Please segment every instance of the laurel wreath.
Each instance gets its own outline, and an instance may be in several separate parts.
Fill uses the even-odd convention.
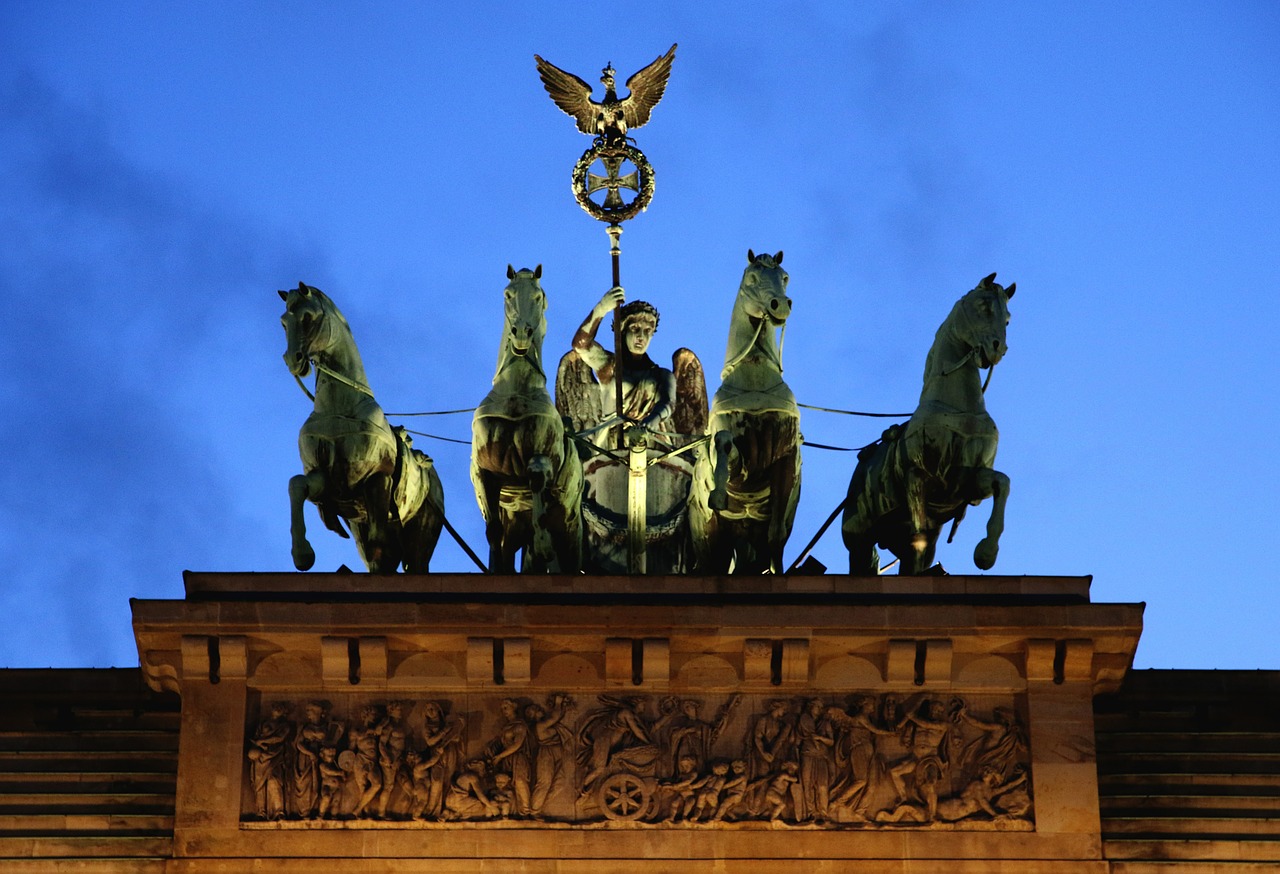
[[[598,142],[582,154],[573,169],[571,185],[574,196],[581,208],[594,218],[603,222],[616,223],[627,221],[646,209],[653,197],[655,185],[653,168],[639,149],[629,144],[618,146],[608,146]],[[592,201],[587,190],[587,178],[590,167],[600,158],[622,156],[636,166],[639,188],[635,198],[628,204],[615,208],[607,208]]]

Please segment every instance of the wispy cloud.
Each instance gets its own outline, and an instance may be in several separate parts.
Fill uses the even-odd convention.
[[[0,324],[5,404],[0,437],[10,453],[0,471],[0,551],[7,565],[0,603],[17,633],[0,638],[0,664],[118,664],[132,661],[126,597],[176,596],[183,567],[225,566],[228,542],[251,552],[260,536],[236,511],[234,474],[210,462],[224,452],[209,437],[210,420],[255,408],[238,387],[247,374],[234,360],[247,351],[278,354],[278,329],[261,317],[261,299],[276,282],[322,260],[314,251],[245,217],[225,214],[198,193],[135,162],[112,142],[108,116],[70,104],[39,78],[21,73],[0,84],[0,219],[0,292],[7,311]],[[210,400],[193,405],[193,392]]]

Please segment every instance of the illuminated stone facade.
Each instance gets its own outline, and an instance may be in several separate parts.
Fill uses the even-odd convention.
[[[6,870],[166,871],[775,871],[801,864],[814,871],[1147,871],[1162,854],[1202,871],[1233,852],[1252,865],[1280,858],[1276,819],[1264,804],[1280,787],[1280,754],[1252,753],[1253,780],[1222,789],[1237,799],[1230,825],[1213,826],[1213,794],[1185,799],[1216,779],[1182,747],[1212,749],[1216,736],[1155,712],[1180,684],[1138,671],[1144,693],[1116,696],[1141,634],[1141,605],[1089,603],[1087,579],[1022,577],[854,578],[847,577],[659,578],[188,574],[186,600],[133,603],[142,672],[0,672],[10,708],[0,847]],[[1176,805],[1198,804],[1204,812],[1197,841]],[[1219,694],[1218,726],[1250,710]],[[1170,758],[1200,782],[1159,776]],[[1253,723],[1251,736],[1263,749],[1280,734]],[[1252,708],[1263,724],[1274,706]]]

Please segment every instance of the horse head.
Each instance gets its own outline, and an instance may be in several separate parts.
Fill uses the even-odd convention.
[[[726,378],[753,352],[780,372],[782,368],[779,347],[775,341],[773,328],[784,328],[791,311],[791,299],[785,295],[789,276],[781,266],[783,253],[756,255],[750,248],[747,253],[748,261],[738,292],[731,321],[728,346],[722,379]]]
[[[757,256],[750,248],[747,254],[748,262],[739,291],[739,301],[747,315],[754,320],[766,319],[775,326],[783,324],[790,315],[792,301],[785,295],[789,276],[781,267],[783,252],[779,251],[774,255],[762,254]]]
[[[287,291],[279,289],[278,293],[287,306],[281,320],[286,336],[286,350],[283,357],[290,372],[297,377],[304,377],[309,374],[312,361],[330,347],[335,340],[334,321],[346,322],[328,297],[318,289],[300,282],[298,288]]]
[[[546,298],[539,282],[543,267],[539,264],[534,270],[524,268],[516,270],[508,264],[507,270],[508,284],[504,290],[505,325],[499,359],[499,370],[513,356],[527,359],[538,372],[542,372],[541,351],[546,331]]]
[[[1016,282],[1005,287],[994,281],[997,274],[993,273],[985,278],[958,301],[947,321],[951,335],[975,357],[980,368],[986,369],[993,366],[1002,359],[1007,350],[1006,331],[1010,318],[1008,304],[1016,289]]]

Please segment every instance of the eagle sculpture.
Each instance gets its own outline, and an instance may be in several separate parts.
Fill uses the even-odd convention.
[[[600,103],[591,99],[592,87],[580,78],[557,67],[535,54],[537,69],[546,90],[559,108],[574,118],[580,131],[599,137],[606,147],[624,146],[628,130],[640,127],[647,122],[653,109],[662,98],[670,73],[676,48],[674,43],[669,51],[630,77],[624,85],[629,91],[627,98],[619,99],[615,89],[615,71],[610,64],[602,70],[601,82],[605,85],[604,99]]]

